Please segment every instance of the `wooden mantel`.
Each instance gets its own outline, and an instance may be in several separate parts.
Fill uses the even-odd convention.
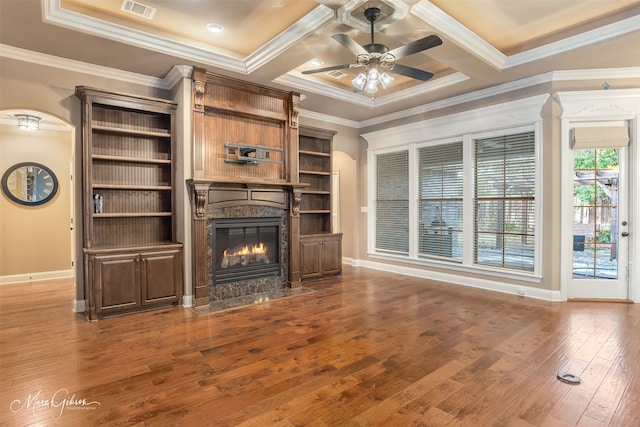
[[[210,73],[203,69],[193,68],[193,139],[192,143],[193,163],[192,179],[187,181],[193,192],[192,204],[195,304],[199,306],[209,304],[207,257],[208,252],[207,227],[207,206],[216,198],[209,196],[220,189],[245,189],[248,194],[261,191],[279,193],[283,202],[280,206],[287,214],[289,245],[288,286],[295,287],[300,285],[300,257],[298,249],[300,234],[300,211],[301,190],[308,185],[299,182],[298,124],[299,94],[266,87]],[[256,147],[260,150],[276,153],[255,162],[233,161],[229,156],[229,147]]]

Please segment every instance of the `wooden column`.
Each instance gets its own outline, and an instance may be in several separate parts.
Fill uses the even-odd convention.
[[[204,176],[205,172],[204,158],[205,154],[205,115],[204,100],[206,85],[206,70],[194,67],[193,74],[193,80],[192,84],[193,96],[193,125],[192,129],[193,133],[193,166],[194,178],[200,178]]]
[[[195,306],[201,306],[209,304],[209,298],[207,280],[208,282],[207,252],[208,253],[207,233],[206,229],[207,225],[207,220],[206,209],[208,198],[209,185],[199,184],[194,184],[193,223],[193,242],[194,246],[193,259],[193,272],[194,284]]]
[[[299,242],[300,238],[300,210],[301,194],[299,189],[293,188],[292,190],[289,211],[289,286],[293,288],[301,287],[300,258]]]

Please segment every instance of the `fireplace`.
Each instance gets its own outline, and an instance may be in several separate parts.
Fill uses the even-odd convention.
[[[280,275],[280,218],[275,217],[271,218],[220,218],[214,220],[213,258],[212,262],[213,272],[213,284],[215,285]]]
[[[289,194],[285,189],[271,188],[251,188],[212,186],[202,186],[201,197],[195,198],[202,203],[196,206],[196,217],[200,211],[199,221],[194,222],[194,239],[196,243],[196,255],[195,271],[196,279],[203,285],[196,288],[198,306],[221,301],[263,293],[274,292],[290,287],[290,258],[291,252],[289,204],[290,200]]]

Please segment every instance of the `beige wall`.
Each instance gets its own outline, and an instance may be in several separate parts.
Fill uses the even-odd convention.
[[[26,206],[13,202],[3,193],[0,197],[0,271],[0,276],[15,276],[38,277],[37,273],[71,271],[71,234],[70,229],[71,203],[70,166],[72,139],[71,132],[42,129],[36,132],[20,131],[16,125],[2,124],[0,128],[0,170],[2,174],[12,165],[27,161],[39,163],[50,168],[58,178],[59,187],[57,193],[51,201],[39,206]]]
[[[0,110],[19,109],[26,109],[38,111],[54,116],[75,129],[73,133],[75,139],[70,146],[74,146],[74,152],[69,154],[63,170],[68,171],[71,158],[79,159],[75,162],[74,175],[78,178],[82,176],[81,167],[82,152],[81,141],[81,110],[80,101],[75,95],[75,87],[82,85],[119,92],[148,96],[169,98],[168,92],[157,88],[70,70],[46,66],[3,57],[0,63]],[[76,249],[75,265],[76,271],[76,296],[78,301],[84,299],[82,268],[82,226],[81,179],[75,179],[73,184],[76,197],[75,209],[76,227],[75,245]],[[69,231],[68,215],[69,210],[67,206],[67,216],[62,229],[48,232],[45,236],[60,235],[68,235]],[[0,257],[5,260],[5,246],[12,246],[12,242],[5,243],[5,235],[3,230],[0,239],[3,250]],[[55,249],[67,256],[66,268],[70,268],[68,256],[71,244],[67,243],[66,247]],[[38,261],[38,265],[51,265],[50,252]],[[28,155],[23,146],[14,147],[16,155]],[[17,274],[28,274],[28,270],[14,273]],[[2,271],[0,275],[9,274]],[[44,239],[41,234],[38,239]],[[2,156],[4,165],[4,153]]]
[[[337,131],[334,141],[334,170],[340,171],[340,220],[343,237],[343,257],[356,261],[382,262],[367,256],[367,213],[363,211],[367,208],[367,145],[359,134],[454,113],[543,93],[551,93],[563,90],[593,90],[599,87],[594,81],[563,81],[544,84],[409,117],[361,129],[332,123],[330,119],[322,120],[300,116],[301,124]],[[26,108],[49,113],[76,128],[74,141],[65,140],[65,148],[56,149],[56,155],[60,154],[64,167],[68,169],[69,157],[81,158],[80,103],[74,94],[75,86],[83,85],[127,93],[170,98],[171,94],[157,88],[66,70],[4,58],[0,62],[0,109]],[[559,284],[559,247],[558,243],[560,210],[560,196],[558,182],[560,171],[559,155],[560,149],[559,106],[551,100],[543,109],[544,126],[543,131],[544,190],[543,221],[543,281],[536,286],[557,291]],[[18,215],[5,208],[7,201],[3,199],[0,238],[1,275],[18,274],[18,270],[25,272],[33,268],[23,264],[20,256],[14,255],[13,248],[19,243],[12,233],[31,232],[36,221],[27,215]],[[81,223],[82,215],[80,179],[75,179],[74,186],[77,200],[75,214],[77,220],[76,265],[82,265],[82,236]],[[12,146],[10,157],[0,152],[3,170],[19,156],[37,156],[27,151],[23,143]],[[49,257],[53,252],[49,249],[36,265],[43,269],[60,268],[62,261]],[[184,155],[183,167],[189,170],[189,130],[186,126],[181,132]],[[185,191],[183,198],[183,224],[179,224],[179,235],[188,235],[188,195]],[[614,88],[640,87],[640,79],[610,80]],[[63,223],[55,232],[48,231],[46,236],[68,236],[68,209]],[[34,232],[29,239],[22,239],[29,248],[29,256],[32,260],[38,252],[34,250],[29,240],[43,240],[42,235]],[[70,191],[63,189],[54,202],[67,209]],[[178,101],[188,99],[189,87],[188,82],[172,97]],[[57,253],[69,254],[68,243],[55,245]],[[82,277],[79,273],[77,297],[83,298]],[[74,150],[64,162],[62,152],[73,146]],[[81,165],[78,159],[75,168],[75,176],[80,177]],[[189,114],[187,109],[182,114],[183,120],[188,120]],[[33,213],[50,208],[46,206],[28,212]],[[51,158],[45,158],[42,163],[49,165]],[[190,262],[185,262],[185,267],[189,270]],[[474,276],[470,273],[458,273],[462,275]],[[429,268],[410,265],[414,268]],[[68,269],[68,258],[64,263]],[[11,230],[6,232],[8,223]]]

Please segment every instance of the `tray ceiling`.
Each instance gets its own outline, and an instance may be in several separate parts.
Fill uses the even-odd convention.
[[[307,96],[307,103],[320,112],[339,114],[349,119],[360,120],[551,71],[640,66],[640,0],[565,0],[543,1],[485,0],[191,0],[123,0],[86,0],[25,0],[2,3],[2,43],[77,60],[162,78],[172,65],[193,65],[258,83],[300,91]],[[321,67],[311,64],[312,59],[324,60],[323,67],[355,62],[353,54],[330,37],[335,33],[346,33],[360,44],[370,43],[368,23],[364,18],[364,8],[378,6],[383,14],[376,24],[375,41],[393,48],[435,33],[445,41],[441,46],[401,59],[399,63],[436,73],[432,80],[423,82],[396,75],[396,81],[389,89],[379,92],[373,100],[362,93],[354,93],[350,82],[360,70],[346,69],[331,73],[303,75],[302,71]],[[18,34],[19,23],[16,19],[36,10],[41,9],[38,23],[29,34]],[[219,34],[208,31],[207,24],[221,24],[225,30]],[[369,107],[367,112],[353,113],[353,105]],[[152,19],[122,9],[151,13]]]

